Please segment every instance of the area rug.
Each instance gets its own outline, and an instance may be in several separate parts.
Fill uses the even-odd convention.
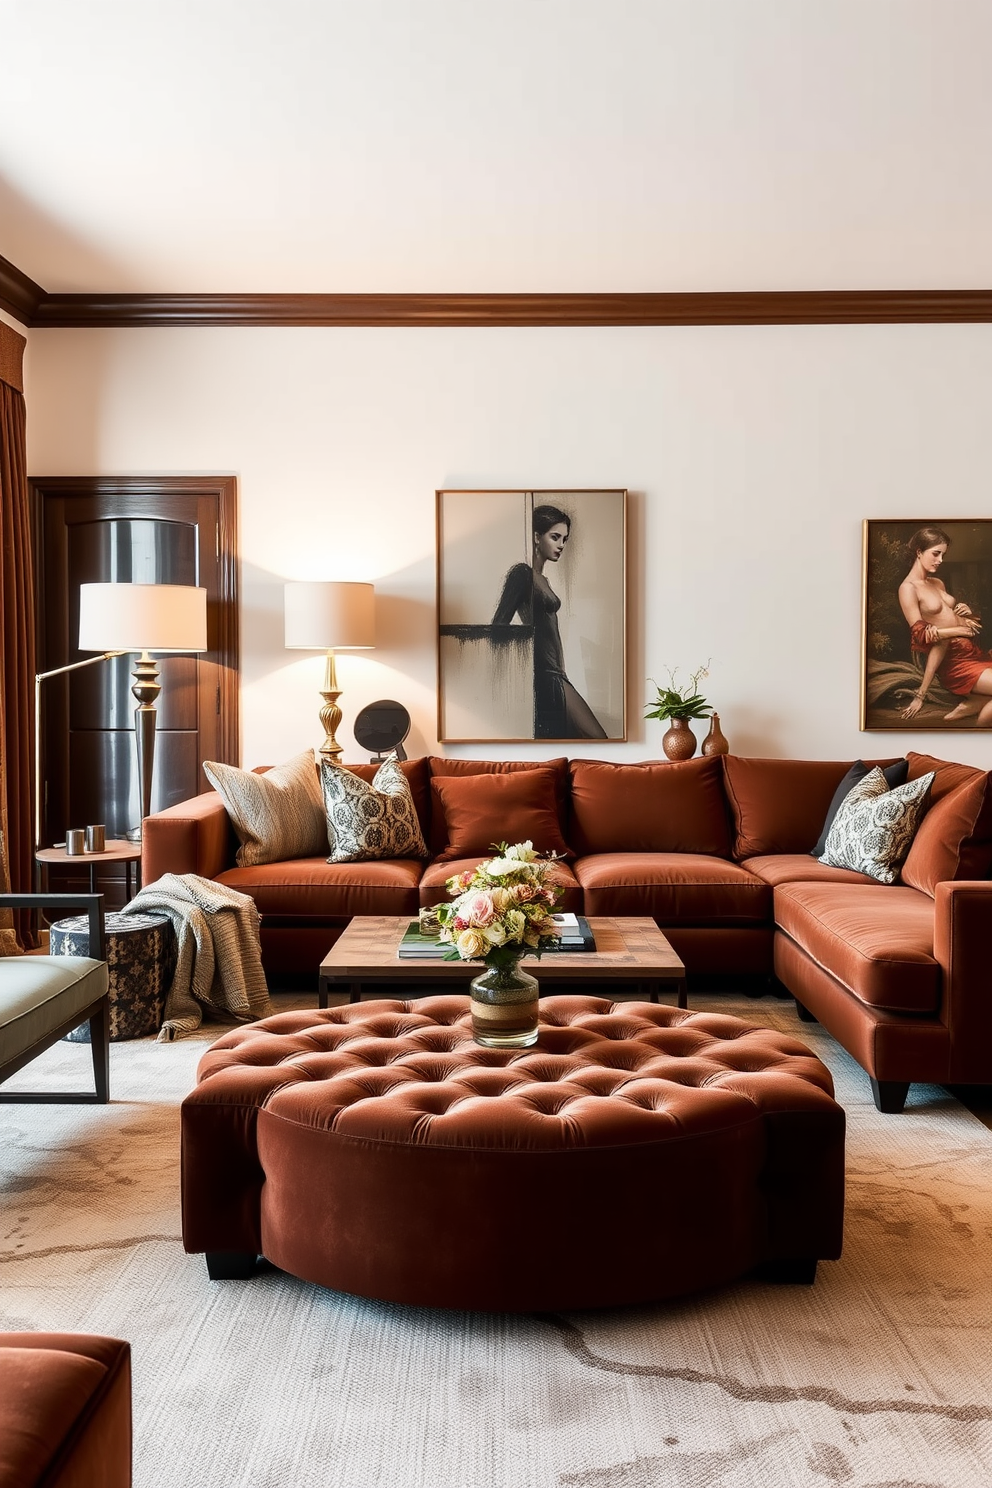
[[[141,1040],[113,1045],[111,1106],[7,1106],[0,1108],[0,1328],[94,1331],[131,1340],[134,1366],[135,1485],[139,1488],[631,1488],[798,1488],[984,1488],[992,1479],[992,1133],[940,1088],[914,1086],[904,1115],[881,1117],[871,1105],[867,1078],[817,1026],[798,1025],[790,1003],[700,996],[698,1004],[785,1029],[810,1044],[830,1067],[849,1118],[846,1241],[841,1261],[821,1264],[815,1287],[777,1287],[749,1281],[687,1300],[612,1311],[518,1317],[402,1308],[349,1298],[267,1270],[250,1282],[210,1283],[201,1257],[185,1256],[179,1240],[178,1108],[216,1024],[177,1044]],[[63,1043],[15,1078],[24,1087],[88,1079],[88,1047]],[[651,1265],[651,1236],[630,1236],[630,1265]],[[536,1236],[521,1235],[537,1268],[555,1266]]]

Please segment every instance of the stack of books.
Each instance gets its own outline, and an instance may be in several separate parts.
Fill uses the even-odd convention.
[[[404,934],[398,948],[398,956],[402,959],[445,959],[456,955],[452,944],[421,933],[418,920],[413,920]],[[595,951],[595,940],[586,917],[563,913],[553,916],[560,927],[560,934],[554,949],[548,955],[558,952]]]

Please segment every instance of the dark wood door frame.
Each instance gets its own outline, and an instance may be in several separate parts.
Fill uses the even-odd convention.
[[[121,498],[130,505],[145,498],[158,503],[169,496],[216,499],[216,591],[208,602],[209,651],[202,658],[214,665],[211,683],[216,685],[216,757],[224,762],[238,763],[240,758],[240,622],[238,597],[237,484],[234,476],[101,476],[97,477],[35,477],[29,479],[35,523],[37,646],[36,668],[39,672],[63,664],[64,637],[49,636],[46,618],[55,611],[64,612],[64,597],[47,595],[44,555],[44,518],[46,503],[52,498]],[[56,679],[51,680],[46,705],[55,716],[65,706],[58,699]]]

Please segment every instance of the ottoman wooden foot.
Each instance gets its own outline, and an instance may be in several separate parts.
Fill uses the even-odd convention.
[[[257,1256],[248,1252],[226,1251],[206,1252],[205,1257],[210,1280],[234,1280],[249,1279],[255,1274],[257,1266]]]
[[[910,1081],[880,1081],[870,1076],[870,1081],[874,1103],[878,1111],[884,1114],[898,1114],[902,1112],[907,1098]]]
[[[818,1262],[816,1258],[792,1258],[768,1262],[760,1266],[755,1273],[759,1279],[775,1284],[813,1285],[815,1282]]]

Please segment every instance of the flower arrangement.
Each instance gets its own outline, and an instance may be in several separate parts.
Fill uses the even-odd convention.
[[[552,912],[564,891],[548,881],[554,857],[539,859],[530,840],[513,845],[493,844],[497,856],[448,879],[445,887],[454,899],[436,907],[441,927],[439,939],[453,947],[446,959],[481,960],[491,967],[513,967],[523,954],[532,953],[538,957],[553,946],[560,933]]]
[[[651,678],[657,690],[657,697],[653,705],[646,708],[645,718],[690,720],[708,717],[712,712],[712,707],[698,691],[699,681],[708,676],[709,661],[691,674],[689,682],[680,688],[676,683],[678,668],[667,670],[669,686],[664,689]]]

